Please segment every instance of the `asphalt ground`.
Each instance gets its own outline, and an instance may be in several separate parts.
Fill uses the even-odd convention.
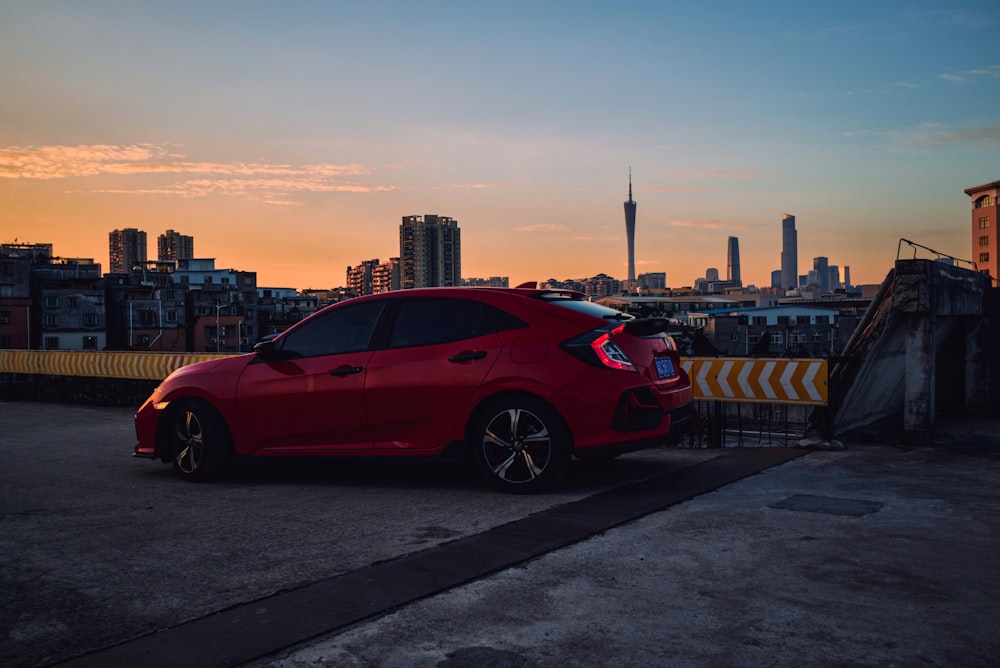
[[[1000,423],[954,424],[935,447],[914,448],[870,443],[847,443],[845,450],[813,452],[536,559],[249,665],[282,668],[313,666],[435,666],[439,668],[541,666],[1000,666]]]
[[[123,410],[0,402],[0,442],[7,464],[0,472],[0,592],[0,657],[4,665],[120,665],[373,666],[604,666],[997,665],[1000,577],[1000,422],[952,424],[930,447],[911,448],[880,442],[849,442],[839,451],[772,448],[646,451],[595,467],[575,467],[566,486],[552,494],[524,497],[501,496],[445,469],[422,470],[416,480],[410,467],[241,468],[223,485],[187,485],[173,479],[165,467],[124,459],[132,429]],[[217,521],[190,524],[210,504]]]

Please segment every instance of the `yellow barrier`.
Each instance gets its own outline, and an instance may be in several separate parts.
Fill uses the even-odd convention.
[[[231,355],[199,353],[117,352],[79,351],[0,350],[0,373],[55,375],[161,380],[177,368],[197,362],[227,357]]]
[[[702,400],[817,405],[826,405],[828,400],[828,369],[826,360],[815,359],[682,357],[682,366],[691,378],[695,399]],[[231,356],[226,354],[192,353],[54,351],[0,350],[0,373],[55,375],[160,380],[176,369],[192,363]]]
[[[695,399],[754,403],[826,405],[828,401],[828,361],[821,359],[738,358],[691,357],[682,359],[682,366],[690,376]]]

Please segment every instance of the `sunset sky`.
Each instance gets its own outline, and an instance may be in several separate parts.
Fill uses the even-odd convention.
[[[260,287],[327,288],[344,285],[346,266],[397,255],[400,217],[435,213],[460,221],[464,276],[508,275],[512,285],[525,281],[628,274],[623,210],[631,167],[637,209],[636,271],[666,271],[669,286],[690,285],[711,266],[725,275],[727,236],[740,237],[744,282],[769,286],[771,271],[780,267],[781,214],[797,216],[800,274],[819,256],[850,270],[853,283],[878,283],[893,265],[901,236],[959,258],[971,259],[969,187],[1000,180],[1000,15],[995,1],[700,2],[520,2],[283,2],[0,0],[0,242],[54,243],[57,256],[94,258],[108,271],[108,231],[126,226],[146,230],[153,260],[157,236],[169,228],[194,237],[196,257],[216,257],[216,266],[257,272]]]

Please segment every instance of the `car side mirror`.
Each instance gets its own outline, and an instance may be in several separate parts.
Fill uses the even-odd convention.
[[[253,352],[265,362],[270,362],[278,360],[280,356],[278,349],[276,348],[274,340],[261,340],[253,346]]]

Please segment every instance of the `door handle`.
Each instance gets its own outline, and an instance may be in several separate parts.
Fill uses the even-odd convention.
[[[487,351],[464,351],[448,358],[450,362],[460,363],[478,360],[485,358],[487,355]]]
[[[334,376],[343,377],[359,373],[364,369],[360,366],[343,365],[335,369],[330,370],[329,374]]]

